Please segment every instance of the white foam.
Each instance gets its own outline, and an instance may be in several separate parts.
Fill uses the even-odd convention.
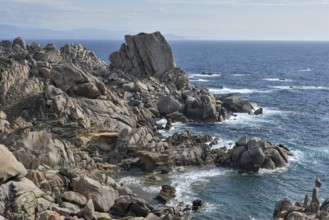
[[[248,74],[232,74],[232,76],[238,77],[250,75]]]
[[[214,177],[218,176],[223,175],[229,172],[233,172],[230,170],[222,168],[215,167],[213,168],[209,168],[206,170],[199,170],[196,172],[195,170],[191,170],[183,173],[177,173],[171,174],[169,178],[171,179],[171,185],[175,186],[176,190],[176,198],[170,202],[172,205],[176,204],[179,202],[183,202],[187,204],[191,202],[194,199],[196,199],[197,193],[193,192],[193,186],[204,186],[204,184],[210,180],[208,179]]]
[[[322,121],[326,121],[327,122],[328,121],[329,123],[329,116],[325,116],[321,118]]]
[[[191,82],[209,82],[209,80],[203,79],[190,79]]]
[[[147,186],[141,181],[141,177],[126,176],[128,177],[121,178],[118,182],[128,186],[138,187],[139,188],[146,192],[151,193],[156,193],[160,192],[161,188],[161,186],[153,185],[155,186],[149,185],[151,186]]]
[[[291,162],[298,162],[303,161],[304,157],[304,153],[302,151],[298,150],[292,150],[291,153],[293,153],[293,156],[289,156],[288,160]]]
[[[288,170],[288,166],[284,167],[278,168],[272,170],[268,169],[264,169],[264,168],[259,169],[258,173],[256,174],[261,176],[264,175],[268,174],[279,173],[286,172]]]
[[[257,122],[267,122],[269,117],[270,118],[274,115],[278,115],[287,114],[291,112],[265,107],[263,109],[263,114],[261,115],[253,115],[246,113],[236,113],[236,116],[233,116],[229,119],[222,122],[221,123],[231,124],[233,125],[248,124],[252,123],[255,126],[262,126],[256,123]]]
[[[176,132],[183,131],[185,126],[186,126],[186,125],[180,122],[174,122],[176,123],[172,123],[172,127],[168,130],[159,130],[157,131],[163,135],[163,136],[168,137],[172,135]],[[164,124],[163,129],[165,126]]]
[[[262,80],[269,81],[273,81],[288,82],[292,82],[292,80],[291,79],[281,78],[265,78]]]
[[[212,146],[212,149],[218,149],[223,147],[227,147],[229,149],[233,148],[235,141],[231,140],[223,139],[219,138],[218,143],[218,144]]]
[[[329,90],[329,87],[317,86],[272,86],[272,88],[286,90]]]
[[[237,93],[243,94],[258,93],[267,93],[271,92],[270,90],[266,90],[250,89],[244,89],[232,88],[228,88],[222,87],[224,88],[209,88],[209,91],[215,94],[220,94]]]
[[[296,71],[303,72],[308,72],[313,71],[309,68],[305,69],[301,69]]]
[[[137,187],[142,187],[142,185],[143,185],[141,181],[138,177],[128,176],[126,177],[124,177],[119,180],[119,183],[121,183],[125,185],[129,185],[127,186],[133,185]]]
[[[219,77],[222,75],[219,73],[203,74],[197,73],[190,73],[192,74],[188,74],[189,78],[202,77],[208,78],[215,77]]]
[[[168,121],[164,118],[161,119],[157,121],[156,120],[156,124],[163,127],[164,128],[167,122]]]

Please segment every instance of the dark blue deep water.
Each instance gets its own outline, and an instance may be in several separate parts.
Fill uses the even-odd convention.
[[[177,65],[186,71],[192,84],[208,88],[215,94],[233,93],[249,100],[264,108],[264,114],[260,116],[254,116],[239,114],[236,118],[222,123],[208,124],[175,124],[173,129],[168,133],[172,133],[188,128],[194,133],[208,133],[220,139],[218,147],[225,146],[230,146],[243,135],[256,136],[277,144],[281,143],[290,149],[294,154],[288,167],[274,171],[261,170],[258,174],[239,174],[234,171],[215,167],[193,168],[164,177],[164,181],[176,186],[178,196],[177,201],[184,201],[189,204],[193,198],[199,198],[207,201],[207,207],[201,212],[194,215],[194,219],[271,219],[275,202],[281,198],[288,197],[295,201],[302,201],[306,193],[310,194],[314,185],[314,178],[319,177],[323,183],[320,193],[321,201],[329,196],[329,125],[329,42],[247,42],[213,41],[188,41],[182,42],[170,42],[175,56]],[[107,61],[109,53],[119,49],[121,42],[113,41],[79,41],[90,50],[94,51],[101,59]],[[142,191],[146,198],[153,198],[159,190],[159,186],[146,184],[140,177],[126,177],[122,181]],[[68,40],[55,42],[56,46],[60,46]],[[212,73],[212,75],[201,75],[202,72]]]

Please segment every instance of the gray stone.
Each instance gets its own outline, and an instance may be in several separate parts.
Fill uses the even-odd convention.
[[[170,69],[175,67],[175,61],[170,47],[159,31],[154,33],[150,34],[141,33],[133,36],[129,35],[125,36],[126,44],[123,44],[118,52],[115,52],[110,55],[111,67],[114,68],[123,70],[124,72],[141,74],[145,74],[149,76],[154,76],[160,79],[164,73]],[[122,57],[126,57],[129,59],[122,59]]]
[[[284,167],[286,164],[285,160],[281,157],[280,153],[275,149],[274,148],[270,148],[265,150],[265,154],[266,156],[271,158],[271,159],[274,163],[276,166],[277,167]]]
[[[27,173],[27,171],[23,165],[19,162],[17,160],[13,154],[8,150],[6,146],[0,144],[0,184],[5,182],[11,179],[15,178],[20,179],[18,178],[23,178]]]
[[[169,185],[162,185],[162,188],[160,192],[156,197],[156,199],[165,204],[165,203],[170,202],[168,201],[176,197],[175,192],[176,194],[176,189],[173,187]]]
[[[256,137],[252,137],[248,142],[247,147],[249,149],[254,148],[258,148],[262,147],[262,143],[263,143],[261,139]]]
[[[32,165],[36,162],[39,164],[44,165],[55,168],[62,167],[70,167],[74,162],[74,158],[70,157],[71,152],[70,151],[63,142],[57,139],[52,138],[52,134],[45,130],[39,130],[41,131],[24,132],[14,145],[18,149],[24,149],[24,151],[18,150],[16,153],[17,157],[24,162],[24,165],[29,168],[37,168]],[[25,160],[26,156],[30,154],[32,158],[36,158],[33,160]]]
[[[71,191],[65,191],[63,194],[63,198],[66,200],[75,204],[82,205],[86,205],[87,201],[86,197],[77,192]]]
[[[6,120],[6,116],[7,117],[5,113],[2,111],[0,111],[0,119],[5,120]]]
[[[93,201],[90,199],[89,199],[85,207],[83,208],[82,213],[83,217],[87,220],[91,220],[96,219],[94,207]]]
[[[38,212],[42,212],[48,210],[51,206],[51,202],[50,202],[47,200],[43,198],[39,198],[38,200],[37,198],[37,208]]]
[[[260,108],[254,111],[254,115],[259,115],[263,114],[263,108]]]
[[[120,216],[127,216],[128,213],[133,213],[135,216],[140,217],[145,217],[151,212],[152,208],[150,205],[148,205],[146,201],[142,199],[134,197],[135,196],[120,196],[115,202],[115,203],[111,210],[113,212],[117,215]]]
[[[181,105],[177,99],[176,99],[172,96],[165,96],[161,98],[157,104],[157,107],[160,114],[169,114],[173,113],[177,111],[180,111],[181,107]]]
[[[249,142],[249,138],[245,135],[242,137],[237,141],[234,143],[238,146],[247,146],[248,142]]]
[[[80,212],[80,208],[76,205],[68,202],[64,202],[62,203],[63,207],[67,208],[70,212],[70,215],[74,215],[79,213]]]
[[[233,95],[229,95],[221,98],[220,99],[223,103],[223,105],[228,111],[246,113],[252,114],[252,110],[254,109],[253,105],[249,102],[237,96]]]
[[[103,185],[98,182],[98,181],[91,179],[87,177],[77,177],[79,178],[74,178],[72,181],[72,186],[74,190],[74,191],[78,192],[84,196],[89,200],[90,199],[92,200],[95,207],[95,210],[103,212],[107,212],[114,204],[115,200],[117,199],[119,195],[118,191],[114,190],[112,187]]]
[[[26,50],[27,48],[26,44],[23,38],[22,37],[18,37],[14,39],[13,44],[12,46],[15,47],[17,45],[23,49]]]

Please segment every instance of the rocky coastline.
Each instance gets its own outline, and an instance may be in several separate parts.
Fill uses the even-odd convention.
[[[321,183],[320,179],[316,178],[315,182],[315,186],[312,191],[312,195],[311,199],[307,193],[305,196],[303,202],[296,202],[294,205],[289,198],[285,198],[277,202],[274,209],[273,214],[273,219],[278,220],[293,220],[297,219],[306,220],[325,220],[329,219],[329,200],[328,198],[320,204],[319,196],[319,192],[321,188]]]
[[[157,197],[159,204],[155,206],[149,204],[130,189],[113,178],[115,173],[133,168],[137,168],[149,173],[157,172],[168,173],[180,166],[218,165],[247,172],[256,172],[260,169],[275,169],[287,165],[291,153],[286,147],[255,138],[245,136],[238,140],[233,148],[211,148],[217,143],[217,139],[208,135],[194,135],[188,130],[165,138],[158,129],[170,129],[172,123],[177,122],[187,123],[192,122],[212,123],[226,120],[238,112],[261,115],[262,109],[257,109],[248,101],[231,94],[220,97],[216,97],[204,88],[195,87],[190,84],[186,73],[176,66],[174,56],[169,45],[159,31],[151,34],[128,35],[119,50],[109,55],[110,64],[103,62],[92,52],[80,45],[66,45],[59,49],[52,44],[44,46],[34,43],[27,45],[22,38],[17,38],[12,41],[6,40],[0,42],[0,211],[0,219],[121,219],[190,219],[193,211],[205,206],[204,201],[197,200],[187,204],[179,204],[173,207],[166,205],[169,200],[175,197],[175,189],[165,184]],[[157,120],[164,118],[168,121],[165,127],[157,126]]]

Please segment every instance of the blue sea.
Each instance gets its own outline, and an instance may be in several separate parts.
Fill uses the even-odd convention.
[[[245,220],[252,219],[259,220],[272,219],[272,213],[276,201],[288,196],[292,201],[302,201],[305,194],[311,194],[315,178],[319,177],[323,183],[320,193],[321,202],[329,196],[329,110],[329,42],[288,42],[218,41],[171,41],[170,44],[173,50],[177,65],[186,71],[192,84],[196,86],[206,87],[215,94],[220,95],[230,93],[236,94],[264,108],[264,114],[259,116],[239,114],[231,119],[221,123],[205,124],[195,123],[184,125],[177,122],[172,129],[163,135],[169,135],[187,128],[196,134],[207,133],[219,138],[219,144],[214,147],[231,146],[243,135],[256,136],[276,144],[282,144],[289,148],[294,154],[288,167],[274,171],[262,170],[256,174],[241,174],[236,171],[224,168],[212,167],[189,167],[181,171],[161,177],[163,182],[176,186],[177,198],[172,203],[182,201],[189,204],[194,199],[198,198],[206,201],[207,205],[201,212],[194,214],[193,219],[201,220],[208,219],[232,219]],[[159,192],[160,186],[152,184],[137,175],[124,178],[120,181],[127,184],[152,202],[152,198]],[[108,63],[108,55],[119,48],[122,42],[116,41],[79,41],[89,49],[93,51],[102,59]],[[61,46],[69,40],[64,41],[53,41],[57,46]],[[207,75],[201,73],[212,73]]]

